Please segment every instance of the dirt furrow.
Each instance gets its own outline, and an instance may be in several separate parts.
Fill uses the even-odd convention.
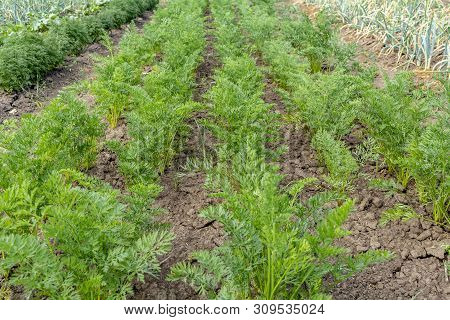
[[[280,167],[280,172],[284,177],[283,181],[281,182],[282,186],[286,186],[293,182],[303,178],[312,177],[319,179],[320,183],[306,186],[301,199],[305,199],[327,186],[320,177],[326,172],[326,168],[320,163],[316,152],[311,145],[311,136],[309,131],[302,125],[289,121],[285,118],[288,113],[284,100],[278,93],[277,84],[266,71],[264,81],[265,83],[263,99],[265,103],[270,104],[274,106],[274,111],[281,115],[280,141],[274,146],[269,146],[269,148],[276,149],[283,146],[287,149],[281,154],[280,158],[277,162]],[[260,55],[255,55],[255,59],[259,67],[266,68],[263,60]]]
[[[432,222],[431,214],[432,208],[424,205],[419,202],[413,183],[409,184],[405,190],[398,192],[388,192],[371,188],[368,184],[369,180],[374,178],[396,180],[385,167],[377,168],[374,162],[369,162],[361,167],[359,176],[354,183],[356,189],[349,195],[357,200],[357,206],[355,211],[349,218],[344,226],[353,233],[340,240],[339,244],[350,249],[355,253],[365,252],[369,249],[386,249],[396,254],[393,260],[372,267],[340,284],[333,292],[334,298],[339,299],[450,299],[450,283],[446,277],[444,262],[449,260],[445,253],[444,246],[450,244],[450,233],[446,230]],[[425,218],[406,221],[393,221],[384,226],[378,224],[382,213],[398,204],[406,205]],[[356,146],[361,143],[359,131],[362,129],[356,126],[352,133],[344,139],[351,151],[355,150]]]
[[[85,79],[91,79],[94,73],[95,56],[105,56],[109,54],[108,48],[98,42],[90,45],[79,55],[68,57],[63,65],[49,73],[41,83],[30,89],[21,92],[13,93],[6,93],[0,92],[0,124],[5,120],[11,118],[19,118],[22,114],[36,112],[49,102],[52,99],[57,96],[62,89],[79,81]],[[108,33],[115,48],[117,46],[129,25],[124,25],[123,28],[112,30]],[[145,24],[152,18],[153,11],[146,11],[142,16],[135,19],[134,23],[138,29],[142,29]]]
[[[169,224],[175,237],[172,251],[161,259],[161,273],[157,279],[148,277],[144,283],[136,283],[134,299],[199,299],[200,297],[191,287],[182,282],[170,282],[166,280],[172,266],[178,262],[189,259],[190,255],[193,251],[211,249],[221,245],[224,240],[224,234],[217,222],[209,221],[198,216],[201,210],[219,201],[210,197],[204,187],[206,177],[204,172],[186,169],[186,165],[189,160],[196,159],[202,160],[204,155],[213,153],[215,142],[213,136],[201,124],[202,119],[209,116],[205,111],[197,111],[188,123],[191,128],[190,135],[183,150],[174,160],[173,165],[161,176],[161,183],[164,189],[156,201],[155,205],[166,210],[158,219],[161,223]],[[215,38],[211,32],[212,26],[212,18],[208,7],[205,13],[205,27],[207,31],[206,38],[207,43],[203,56],[203,61],[196,71],[196,86],[193,97],[194,101],[204,103],[204,94],[213,84],[213,72],[220,64],[213,46]]]

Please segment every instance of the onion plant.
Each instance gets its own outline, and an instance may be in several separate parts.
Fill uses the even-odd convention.
[[[450,19],[448,7],[443,0],[343,0],[303,0],[303,3],[316,4],[328,9],[338,15],[344,23],[353,26],[359,30],[362,35],[373,35],[384,44],[383,52],[397,52],[399,58],[404,55],[409,62],[427,69],[439,70],[448,72],[449,62],[449,41]]]

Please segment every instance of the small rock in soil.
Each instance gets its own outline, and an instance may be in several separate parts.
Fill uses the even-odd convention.
[[[304,178],[308,175],[305,174],[305,171],[300,168],[296,168],[294,172],[295,177],[299,179]]]
[[[404,249],[403,251],[402,249],[401,256],[403,260],[406,260],[408,258],[409,254],[409,253],[408,249]]]
[[[377,223],[378,225],[377,221],[368,221],[367,223],[367,227],[369,227],[371,229],[375,230],[377,227]]]
[[[407,204],[408,202],[407,197],[403,194],[396,194],[395,197],[396,201],[403,204]]]
[[[424,221],[421,221],[422,228],[425,230],[427,230],[431,228],[432,226],[432,222],[423,220]]]
[[[420,227],[420,223],[419,219],[415,218],[413,219],[407,220],[406,223],[408,225],[411,227],[415,227],[418,228]]]
[[[358,245],[356,248],[356,250],[358,253],[365,252],[369,249],[367,246],[362,245]]]
[[[369,220],[373,220],[377,219],[375,217],[375,213],[373,212],[368,212],[366,215],[366,219]]]
[[[378,242],[378,240],[374,237],[375,238],[371,238],[370,243],[370,247],[373,249],[379,249],[381,246],[380,242]]]

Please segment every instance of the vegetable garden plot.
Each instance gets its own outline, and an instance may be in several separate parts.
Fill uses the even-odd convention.
[[[0,5],[0,25],[5,24],[24,24],[29,23],[31,19],[36,21],[47,18],[51,18],[65,12],[89,10],[88,9],[94,10],[94,8],[110,1],[111,0],[4,0]]]
[[[303,2],[311,4],[316,4],[335,12],[344,23],[357,29],[363,35],[373,34],[383,45],[383,52],[395,52],[398,56],[398,60],[404,56],[408,62],[427,69],[440,70],[448,73],[449,61],[449,18],[448,3],[440,0],[423,1],[417,0],[398,1],[372,0],[357,1],[351,0],[340,1],[330,0],[305,0],[297,2]]]
[[[162,299],[217,299],[436,298],[447,298],[444,268],[448,268],[448,175],[445,94],[415,87],[406,75],[400,75],[381,89],[373,88],[373,73],[352,62],[352,51],[336,40],[331,19],[322,13],[316,23],[278,1],[222,0],[171,0],[160,6],[141,33],[131,27],[117,50],[97,63],[96,78],[66,90],[40,113],[5,123],[0,130],[0,265],[2,298],[122,299],[127,298]]]
[[[308,72],[314,72],[309,53],[318,42],[311,41],[304,35],[290,31],[306,28],[304,18],[287,24],[287,30],[281,30],[278,40],[266,40],[282,22],[275,22],[266,11],[259,8],[254,10],[256,17],[264,17],[259,25],[250,19],[246,29],[262,52],[272,75],[283,89],[282,93],[291,112],[290,119],[296,120],[300,119],[309,127],[313,134],[318,127],[322,136],[324,130],[328,130],[338,137],[340,132],[352,132],[341,137],[345,144],[353,152],[346,151],[350,156],[341,166],[341,170],[355,162],[354,157],[362,167],[352,180],[345,179],[346,175],[339,175],[341,182],[333,188],[337,188],[345,182],[347,193],[358,201],[357,211],[350,219],[348,226],[355,234],[337,242],[344,243],[355,252],[364,252],[369,248],[387,248],[394,251],[397,257],[391,262],[372,267],[344,285],[339,291],[338,298],[410,298],[414,296],[425,297],[446,297],[445,272],[438,272],[447,268],[445,251],[449,242],[448,229],[434,226],[429,221],[434,212],[430,206],[420,205],[411,183],[405,188],[392,181],[385,164],[380,168],[381,161],[377,141],[365,134],[367,127],[352,124],[357,121],[358,105],[367,101],[357,95],[351,98],[353,92],[369,91],[376,95],[377,91],[371,89],[371,79],[365,84],[361,81],[369,74],[361,73],[360,77],[354,79],[354,70],[351,75],[340,76],[350,65],[345,63],[340,69],[330,73],[325,67],[322,75],[312,77],[308,76]],[[406,220],[419,217],[424,220],[422,224],[413,219],[409,222],[416,227],[411,228],[407,225],[400,226],[403,240],[393,241],[393,237],[399,234],[398,227],[394,221],[385,228],[378,227],[377,220],[384,221],[389,218]],[[423,95],[424,91],[415,91],[419,96],[417,105],[406,99],[402,101],[403,112],[407,112],[406,104],[412,109],[419,105],[433,107],[437,97],[433,94]],[[329,57],[322,56],[322,65],[326,66],[335,60],[341,49],[331,42],[322,42],[325,48],[317,48],[319,52],[329,52]],[[321,148],[317,151],[328,150],[329,157],[323,159],[331,174],[334,169],[334,164],[347,158],[340,156],[332,162],[335,145],[330,143],[330,147]],[[448,150],[448,137],[442,140],[436,139],[435,147]],[[397,93],[414,91],[407,80],[402,83],[403,89],[396,87]],[[438,175],[444,189],[448,178],[446,169]],[[341,112],[342,121],[336,121],[336,117],[331,118],[335,112]],[[433,283],[432,289],[422,290],[424,283]],[[368,188],[372,180],[384,182]],[[401,134],[393,134],[391,139],[400,139]],[[413,127],[418,123],[410,118],[409,123]],[[445,159],[440,168],[448,168]],[[437,100],[445,103],[445,96],[439,96],[441,100]],[[306,169],[301,175],[311,175]],[[403,175],[397,171],[400,182]],[[384,188],[379,191],[374,192],[373,188]],[[445,193],[448,205],[448,189]],[[367,281],[373,281],[373,285],[367,285]],[[393,142],[397,148],[402,144]],[[445,120],[446,113],[440,113]],[[415,270],[412,275],[407,272],[411,270]],[[282,17],[288,16],[284,10]],[[387,139],[385,134],[382,139]]]
[[[57,96],[64,87],[75,84],[80,81],[92,78],[94,75],[94,70],[97,55],[104,56],[110,54],[112,50],[115,50],[120,40],[128,28],[135,24],[139,31],[142,29],[143,25],[151,19],[152,11],[146,11],[141,16],[136,18],[130,25],[124,25],[119,29],[114,29],[105,34],[105,38],[90,45],[84,50],[79,55],[67,58],[62,65],[48,74],[35,88],[15,93],[0,92],[0,123],[7,119],[14,118],[20,118],[22,114],[35,112],[39,110]]]
[[[61,65],[67,56],[79,54],[86,45],[100,39],[106,31],[120,26],[130,21],[147,10],[154,8],[157,0],[112,0],[94,14],[76,17],[66,16],[57,21],[52,22],[41,32],[26,30],[20,30],[16,32],[8,32],[0,37],[0,82],[0,90],[9,92],[23,90],[41,81],[47,73]]]

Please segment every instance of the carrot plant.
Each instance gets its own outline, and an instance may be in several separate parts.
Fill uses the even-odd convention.
[[[356,161],[353,157],[351,153],[340,140],[335,140],[329,132],[324,130],[320,130],[313,136],[312,145],[318,152],[320,158],[326,166],[330,174],[326,179],[332,186],[341,191],[344,191],[351,186],[351,182],[355,175],[359,167]]]
[[[449,143],[450,139],[449,122],[448,114],[442,117],[435,123],[430,125],[422,132],[420,136],[413,140],[408,147],[409,156],[406,161],[411,174],[415,181],[417,190],[420,198],[424,203],[431,202],[433,205],[433,216],[436,221],[450,224],[449,207],[450,209],[450,176],[449,155],[450,151]]]
[[[201,61],[199,57],[204,45],[204,35],[202,13],[206,2],[173,1],[157,15],[154,25],[147,27],[141,42],[133,29],[121,45],[121,49],[104,63],[91,87],[100,104],[88,107],[76,98],[77,89],[69,90],[58,98],[39,115],[24,116],[20,121],[9,121],[0,129],[0,214],[0,272],[2,279],[2,293],[9,292],[16,286],[23,288],[24,298],[77,299],[124,299],[132,292],[132,281],[143,280],[145,275],[157,275],[159,271],[158,256],[170,250],[172,235],[154,222],[153,217],[160,212],[153,203],[161,189],[155,179],[162,168],[169,163],[174,141],[185,127],[182,121],[193,108],[190,97],[195,65]],[[101,120],[107,113],[104,108],[112,101],[121,103],[129,125],[130,142],[118,147],[120,166],[128,176],[127,192],[122,194],[107,184],[83,173],[94,164],[105,128]],[[168,58],[152,71],[164,70],[164,74],[144,72],[144,65],[153,61],[157,52]],[[177,33],[174,26],[185,31],[184,45],[177,45],[173,39]],[[179,93],[171,94],[164,89],[171,81],[179,81]],[[185,17],[179,12],[183,8],[191,8],[193,13]],[[106,92],[110,88],[112,97],[109,101]]]
[[[99,70],[99,82],[93,85],[93,89],[107,115],[113,117],[112,110],[121,105],[119,111],[126,119],[130,140],[125,143],[113,141],[108,144],[119,155],[119,167],[131,184],[154,180],[167,167],[178,150],[188,128],[185,121],[192,111],[200,107],[192,99],[195,77],[195,70],[201,61],[201,53],[205,45],[203,13],[206,5],[205,1],[186,1],[178,0],[157,12],[152,23],[144,29],[142,36],[133,30],[124,38],[124,45],[127,49],[107,60]],[[156,60],[157,55],[162,57],[161,61]]]
[[[316,73],[321,71],[326,59],[332,52],[333,42],[332,44],[333,36],[330,20],[325,18],[324,14],[320,13],[317,25],[313,24],[309,18],[305,14],[300,16],[298,20],[290,20],[284,29],[286,33],[286,39],[292,43],[294,47],[301,51],[304,56],[308,59],[311,73]]]
[[[3,279],[2,287],[18,286],[23,288],[24,298],[83,299],[125,298],[131,291],[134,278],[143,279],[144,274],[157,274],[159,266],[156,256],[169,250],[171,237],[167,231],[152,231],[145,227],[153,224],[151,218],[156,212],[150,206],[159,189],[150,186],[133,189],[127,199],[120,200],[119,194],[108,185],[86,175],[79,171],[91,166],[96,157],[98,141],[104,129],[98,116],[71,94],[67,93],[58,98],[39,115],[24,116],[20,122],[7,123],[0,129],[0,157],[2,165],[0,169],[0,216],[0,273]]]
[[[332,245],[333,240],[347,234],[340,227],[352,209],[352,200],[341,201],[339,207],[323,212],[323,205],[329,201],[342,198],[338,194],[319,197],[314,201],[299,203],[296,198],[301,192],[302,186],[314,181],[297,182],[290,190],[282,190],[279,185],[282,179],[277,166],[268,163],[276,158],[276,154],[266,149],[268,142],[274,142],[277,138],[276,131],[271,130],[279,125],[278,120],[262,99],[264,89],[262,73],[251,56],[241,51],[230,50],[222,53],[223,68],[215,74],[215,85],[207,95],[211,103],[210,111],[215,123],[210,124],[219,141],[218,162],[208,175],[208,187],[223,200],[221,204],[207,208],[201,213],[205,218],[222,222],[229,240],[222,246],[214,250],[193,253],[194,263],[181,262],[172,268],[169,280],[184,280],[208,298],[237,299],[303,299],[328,297],[323,280],[324,276],[331,276],[335,281],[339,281],[368,265],[389,258],[389,253],[382,251],[372,251],[353,257],[343,249]],[[245,47],[245,39],[241,37],[230,39],[220,34],[228,32],[227,28],[234,29],[235,17],[230,14],[235,6],[239,7],[242,20],[247,11],[248,2],[241,0],[237,1],[213,0],[210,5],[215,21],[218,47]],[[320,216],[315,220],[309,217]]]
[[[302,86],[297,87],[293,96],[293,101],[298,107],[298,111],[301,117],[312,131],[326,130],[336,137],[340,138],[351,131],[358,114],[358,110],[361,110],[364,103],[363,97],[361,93],[366,91],[370,88],[371,83],[362,77],[350,75],[340,72],[336,72],[331,74],[319,75],[313,79],[303,82]]]

